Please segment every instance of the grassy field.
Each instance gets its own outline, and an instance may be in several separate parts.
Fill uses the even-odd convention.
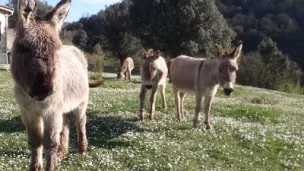
[[[212,115],[213,131],[205,133],[202,122],[199,129],[192,130],[192,121],[194,114],[194,98],[190,94],[185,99],[185,120],[181,122],[176,121],[174,102],[171,85],[167,85],[167,96],[168,110],[161,109],[161,102],[158,94],[157,99],[155,121],[137,122],[140,83],[127,83],[107,78],[103,86],[99,88],[90,90],[90,97],[88,109],[87,134],[89,142],[89,154],[84,158],[77,154],[75,147],[75,125],[71,125],[70,155],[60,160],[60,170],[79,170],[83,171],[90,170],[177,170],[191,171],[200,170],[273,170],[304,170],[304,96],[288,94],[280,92],[248,87],[237,86],[231,97],[225,97],[221,91],[218,92],[211,110]],[[29,152],[24,128],[20,120],[18,107],[15,102],[12,89],[12,81],[9,72],[0,71],[0,170],[27,170],[29,163]]]

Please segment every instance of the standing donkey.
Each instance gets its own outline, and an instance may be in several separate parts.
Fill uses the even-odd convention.
[[[134,68],[134,63],[132,58],[131,57],[127,57],[123,62],[123,64],[121,68],[117,70],[117,79],[119,79],[123,77],[123,75],[125,76],[125,80],[126,80],[128,76],[128,80],[131,81],[131,72]]]
[[[162,107],[166,109],[165,91],[166,85],[166,80],[168,72],[167,64],[166,63],[165,59],[161,56],[160,55],[160,51],[153,52],[153,50],[151,49],[146,52],[145,51],[140,71],[141,78],[142,84],[141,82],[140,99],[140,120],[143,121],[144,119],[144,103],[147,89],[152,89],[150,99],[150,109],[149,111],[150,115],[150,119],[153,120],[155,111],[155,107],[156,93],[159,86],[162,100]]]
[[[242,48],[243,42],[239,41],[234,50],[229,54],[227,52],[217,45],[216,46],[220,52],[220,57],[209,60],[204,60],[182,55],[170,61],[170,78],[172,82],[175,96],[175,101],[177,113],[177,119],[182,121],[183,115],[183,101],[185,97],[186,93],[194,93],[196,102],[195,111],[195,117],[193,121],[193,127],[197,128],[202,99],[203,95],[205,99],[204,105],[205,113],[205,122],[207,130],[211,129],[210,118],[210,112],[212,100],[216,93],[219,86],[223,87],[225,95],[230,96],[231,92],[232,93],[236,78],[236,72],[238,68],[237,59],[240,55]]]
[[[57,156],[63,156],[68,154],[69,138],[69,122],[67,113],[73,112],[75,118],[77,133],[77,141],[79,153],[85,155],[87,151],[86,124],[86,111],[88,100],[89,88],[86,58],[80,50],[72,46],[63,46],[59,36],[59,32],[70,8],[71,0],[61,0],[51,11],[41,18],[36,18],[37,0],[19,0],[18,8],[19,18],[16,29],[16,38],[13,45],[11,68],[11,72],[15,83],[14,90],[16,101],[19,105],[23,122],[26,128],[28,139],[28,143],[31,149],[31,159],[30,170],[42,170],[42,150],[45,149],[46,164],[45,171],[57,170]],[[101,81],[89,85],[94,87],[102,83]]]

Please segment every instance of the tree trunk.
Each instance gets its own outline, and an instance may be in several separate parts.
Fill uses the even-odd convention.
[[[117,56],[120,61],[120,64],[122,67],[124,59],[124,55],[120,53],[118,53],[118,56]]]

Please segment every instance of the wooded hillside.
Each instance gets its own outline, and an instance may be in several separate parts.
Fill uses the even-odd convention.
[[[247,44],[244,47],[245,52],[255,50],[260,41],[266,36],[271,38],[276,41],[279,48],[283,53],[288,55],[303,67],[304,67],[304,50],[303,52],[304,44],[304,0],[217,0],[216,2],[219,9],[226,19],[229,25],[237,34],[237,39],[241,39]]]

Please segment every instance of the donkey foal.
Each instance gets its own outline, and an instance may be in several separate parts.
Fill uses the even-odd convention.
[[[86,58],[80,50],[72,46],[63,46],[59,36],[59,32],[70,7],[71,0],[62,0],[45,16],[41,18],[36,18],[37,0],[20,0],[18,6],[19,18],[16,29],[16,38],[13,45],[12,55],[11,72],[15,83],[14,90],[16,101],[19,105],[23,122],[26,128],[28,139],[28,143],[31,149],[31,159],[30,170],[42,170],[42,150],[45,149],[46,164],[45,171],[57,170],[57,155],[62,156],[68,154],[69,138],[69,122],[67,113],[73,112],[76,124],[78,149],[81,154],[85,155],[87,151],[86,122],[86,111],[88,100],[89,88]],[[94,83],[94,87],[101,83]]]
[[[220,57],[209,60],[204,60],[182,55],[175,58],[170,61],[170,78],[173,85],[177,115],[177,120],[182,120],[183,116],[183,101],[185,97],[186,93],[190,93],[195,94],[195,99],[196,103],[195,110],[195,117],[193,121],[193,127],[197,128],[198,121],[199,117],[199,113],[201,109],[201,102],[204,95],[205,99],[204,107],[205,111],[205,122],[207,130],[211,129],[210,118],[210,113],[211,105],[213,98],[217,91],[219,85],[224,88],[224,93],[228,96],[232,93],[236,78],[236,72],[238,68],[237,63],[237,59],[240,55],[242,47],[242,42],[240,41],[232,52],[229,54],[218,46],[220,53]]]
[[[150,109],[149,111],[150,115],[150,119],[153,120],[155,111],[155,107],[156,93],[159,86],[162,99],[162,108],[166,108],[165,92],[166,84],[166,78],[168,73],[168,69],[164,58],[160,56],[160,51],[156,51],[154,54],[152,49],[151,49],[146,52],[145,52],[140,70],[141,78],[142,84],[141,82],[140,99],[140,120],[143,121],[144,119],[144,103],[147,90],[147,89],[151,89],[150,104]]]

